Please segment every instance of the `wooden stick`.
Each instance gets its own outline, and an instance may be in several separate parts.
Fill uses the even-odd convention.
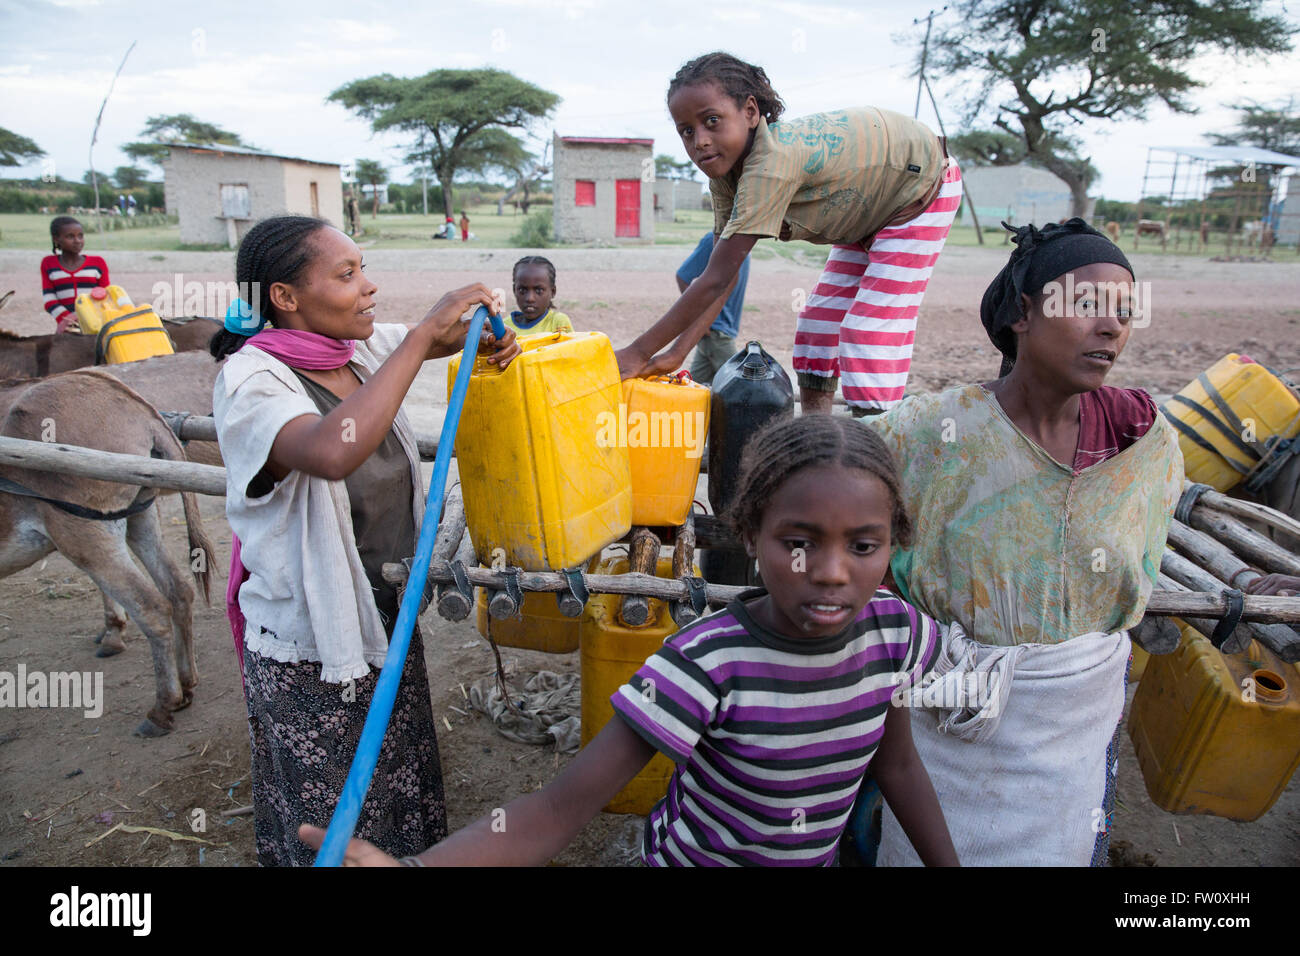
[[[1230,587],[1241,588],[1262,576],[1242,561],[1227,547],[1208,535],[1187,526],[1175,519],[1170,524],[1168,539],[1177,549]]]
[[[1300,521],[1264,505],[1232,498],[1218,492],[1210,490],[1202,493],[1198,500],[1198,507],[1203,506],[1240,518],[1259,521],[1296,538],[1300,538]]]
[[[640,527],[635,530],[629,552],[629,573],[655,576],[660,548],[660,540],[648,528]],[[621,603],[620,617],[625,626],[636,627],[646,624],[650,620],[649,599],[641,594],[632,594],[624,597]]]
[[[636,594],[667,601],[689,599],[687,587],[682,582],[643,574],[602,575],[584,574],[584,580],[591,593]],[[550,571],[526,572],[520,574],[520,586],[526,593],[536,591],[557,592],[567,589],[568,582],[562,573]],[[504,575],[484,567],[468,567],[467,576],[472,585],[491,588],[504,587]],[[748,588],[744,587],[706,584],[707,600],[725,605]],[[399,562],[384,563],[382,573],[385,581],[396,584],[406,582],[407,568]],[[431,564],[429,578],[438,582],[449,582],[453,580],[448,564]],[[1296,618],[1300,620],[1300,599],[1283,599],[1296,601]]]
[[[1196,507],[1191,512],[1190,519],[1192,527],[1213,537],[1219,541],[1230,546],[1234,552],[1252,561],[1267,571],[1300,576],[1300,558],[1249,526],[1221,512],[1212,509]]]
[[[693,574],[694,567],[695,536],[693,511],[687,513],[685,521],[677,530],[672,561],[672,575],[675,580]],[[689,601],[674,601],[670,606],[670,613],[678,627],[683,627],[695,620],[698,616]]]
[[[466,520],[463,499],[459,488],[455,488],[449,494],[446,500],[433,547],[431,560],[447,561],[454,554],[466,532]]]
[[[446,620],[455,621],[465,620],[473,609],[473,604],[450,583],[438,583],[436,603],[438,614]],[[476,566],[478,562],[468,531],[464,531],[453,560],[460,561],[468,568]]]
[[[0,463],[26,469],[74,475],[150,488],[192,491],[207,495],[224,496],[226,485],[225,469],[214,466],[129,455],[67,445],[0,436]]]

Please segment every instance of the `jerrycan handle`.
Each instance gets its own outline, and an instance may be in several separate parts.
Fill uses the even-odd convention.
[[[771,369],[763,353],[760,342],[751,341],[746,344],[746,354],[741,364],[740,372],[743,378],[753,380],[763,379],[771,377]]]

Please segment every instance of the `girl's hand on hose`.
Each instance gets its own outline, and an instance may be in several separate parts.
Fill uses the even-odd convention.
[[[485,323],[481,336],[479,354],[487,354],[489,363],[498,365],[503,371],[513,359],[522,353],[522,349],[517,339],[516,332],[507,326],[504,336],[498,341],[492,332],[489,324]]]
[[[454,354],[463,348],[469,325],[460,319],[464,314],[480,305],[492,310],[494,303],[491,291],[481,283],[476,283],[445,294],[426,315],[419,325],[420,330],[428,329],[433,335],[428,357],[444,357]]]
[[[349,841],[342,865],[346,867],[356,867],[401,866],[397,860],[366,841],[354,838]],[[298,832],[299,839],[319,852],[327,831],[311,825],[301,825]]]

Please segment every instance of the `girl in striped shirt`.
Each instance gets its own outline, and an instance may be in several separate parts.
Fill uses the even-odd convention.
[[[915,120],[874,106],[840,110],[781,121],[784,105],[762,69],[720,52],[700,57],[682,66],[668,87],[668,106],[688,155],[710,179],[717,240],[707,268],[656,324],[617,354],[623,378],[673,371],[707,330],[711,304],[728,296],[747,254],[759,239],[801,240],[833,246],[822,275],[799,316],[793,355],[804,411],[828,411],[839,382],[855,415],[883,412],[901,400],[908,375],[919,305],[960,203],[961,172],[936,134]]]
[[[75,310],[75,301],[78,295],[95,287],[108,287],[110,282],[107,264],[101,256],[81,254],[85,243],[83,228],[79,221],[72,217],[60,216],[51,221],[52,254],[44,257],[40,266],[44,304],[46,310],[56,322],[58,332],[77,331]]]
[[[744,593],[725,610],[696,621],[671,637],[611,699],[616,715],[550,786],[507,804],[502,828],[496,815],[483,818],[404,864],[542,865],[560,851],[660,751],[676,764],[666,795],[648,816],[641,853],[647,865],[830,865],[868,765],[920,857],[929,864],[957,864],[956,855],[932,785],[912,744],[905,692],[933,667],[940,638],[936,623],[881,587],[894,541],[907,542],[911,530],[890,456],[877,434],[843,417],[810,416],[775,424],[748,445],[732,523],[757,561],[768,589]],[[397,862],[364,841],[352,840],[346,853],[349,865],[390,865]],[[318,848],[324,831],[303,826],[301,838]]]

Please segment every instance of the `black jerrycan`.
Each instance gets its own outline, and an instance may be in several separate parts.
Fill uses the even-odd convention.
[[[722,365],[712,381],[708,467],[708,499],[715,515],[724,515],[730,506],[739,475],[741,457],[748,440],[772,418],[793,418],[794,396],[792,382],[783,367],[755,341],[750,341],[743,349]],[[744,552],[711,550],[702,553],[702,571],[708,582],[743,586],[757,583],[754,563]]]

